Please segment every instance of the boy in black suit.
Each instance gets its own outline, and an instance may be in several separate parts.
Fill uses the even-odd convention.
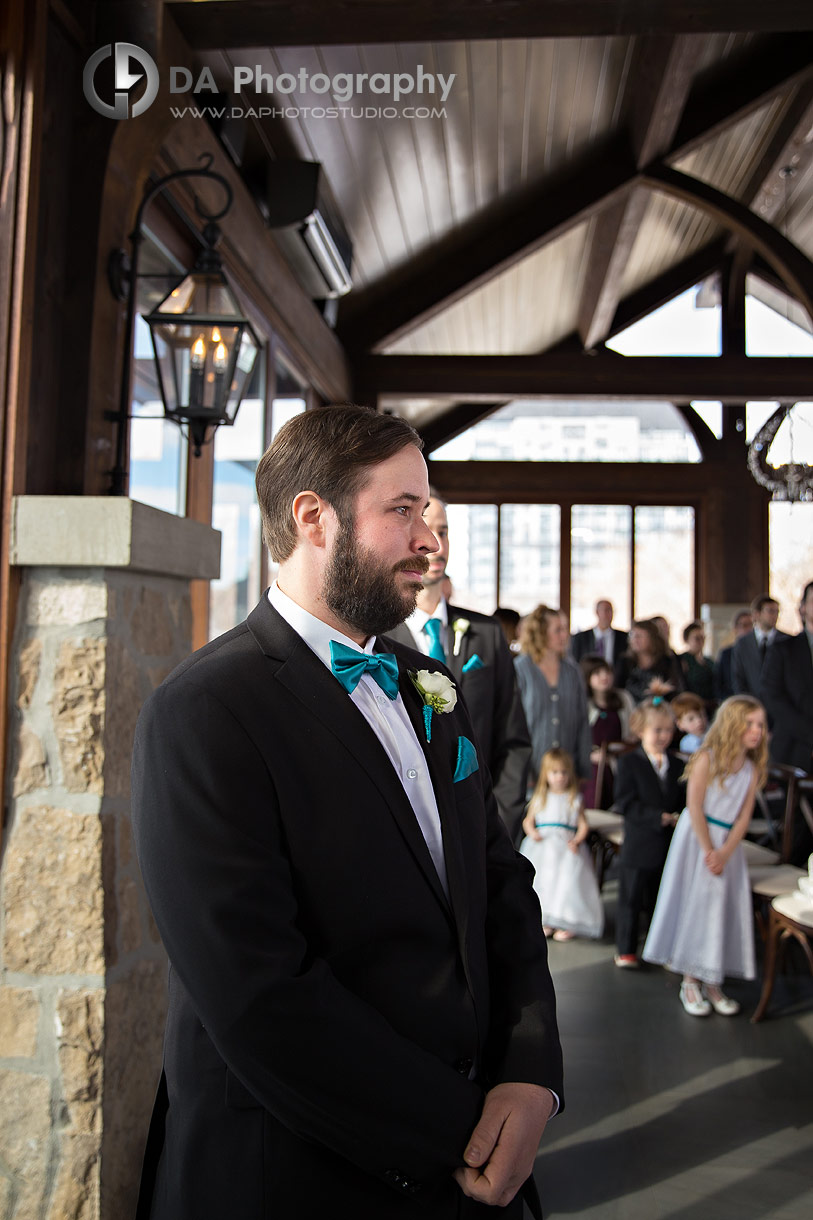
[[[667,751],[674,733],[674,718],[668,704],[659,697],[642,701],[630,718],[630,729],[641,738],[641,746],[619,758],[613,806],[625,819],[624,838],[620,855],[619,890],[616,920],[616,967],[637,968],[640,964],[638,955],[639,927],[642,914],[652,915],[673,828],[685,803],[684,790],[679,782],[683,769],[682,762]]]

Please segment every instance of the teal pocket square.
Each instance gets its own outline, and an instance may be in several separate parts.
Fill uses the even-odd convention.
[[[465,664],[462,669],[462,673],[465,674],[472,671],[484,668],[484,664],[478,654],[473,654]]]
[[[454,776],[455,783],[465,779],[479,769],[479,763],[475,748],[470,740],[464,736],[459,736],[457,758]]]

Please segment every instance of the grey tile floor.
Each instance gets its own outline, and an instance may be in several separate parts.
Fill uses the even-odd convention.
[[[548,1125],[535,1170],[546,1220],[752,1220],[810,1220],[813,1216],[813,983],[801,952],[789,952],[767,1019],[755,1026],[748,1021],[759,996],[759,983],[731,983],[725,990],[744,1004],[737,1018],[691,1018],[678,1003],[678,978],[655,966],[636,972],[615,969],[611,939],[615,883],[604,885],[609,931],[603,942],[548,943],[565,1057],[566,1111]]]

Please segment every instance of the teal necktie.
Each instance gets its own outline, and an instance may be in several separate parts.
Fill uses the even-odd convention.
[[[428,654],[431,658],[446,663],[446,655],[441,638],[442,623],[440,619],[435,618],[431,618],[426,621],[423,629],[429,637],[430,643]]]
[[[398,663],[396,657],[390,653],[370,654],[359,652],[331,639],[329,643],[332,671],[347,692],[352,694],[365,671],[369,673],[382,690],[391,700],[395,700],[398,694]]]

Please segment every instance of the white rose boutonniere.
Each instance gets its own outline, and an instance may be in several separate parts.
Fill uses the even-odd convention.
[[[464,618],[456,618],[452,624],[452,628],[454,636],[453,656],[459,655],[460,645],[462,638],[470,628],[470,621]]]
[[[409,676],[423,701],[423,713],[427,744],[431,741],[431,718],[433,712],[440,714],[451,712],[457,703],[457,692],[453,682],[442,673],[426,670],[410,671]]]

